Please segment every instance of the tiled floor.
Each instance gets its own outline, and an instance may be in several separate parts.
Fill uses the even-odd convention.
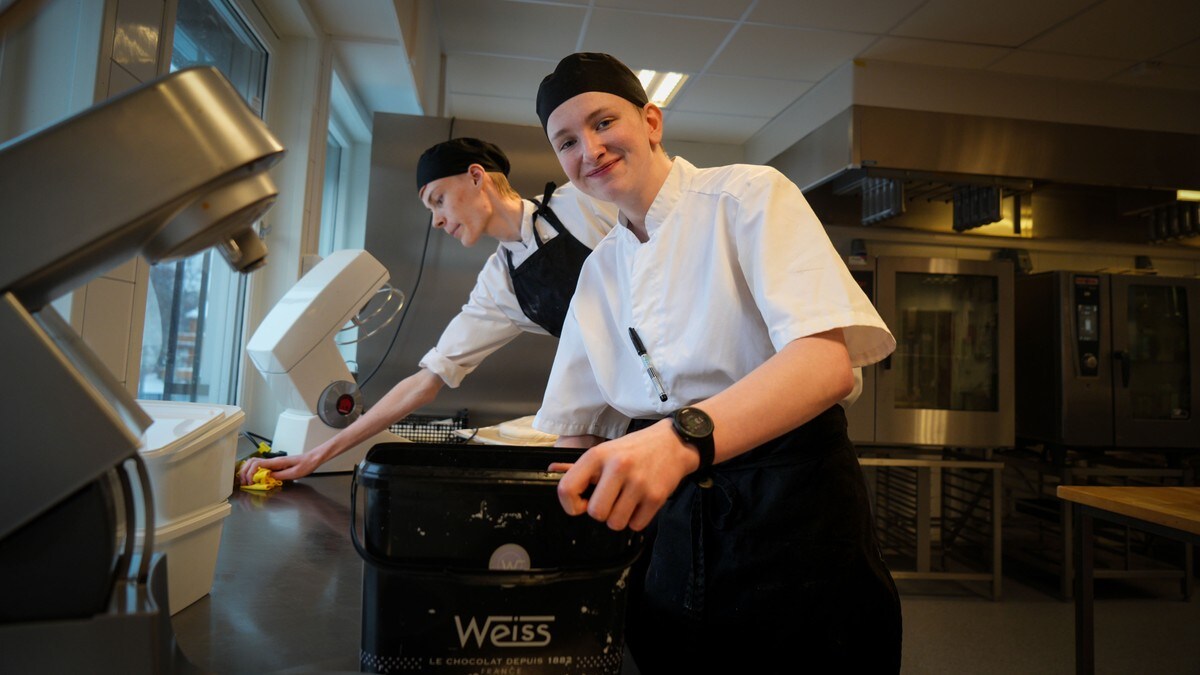
[[[226,521],[212,594],[177,613],[172,620],[179,643],[191,661],[204,670],[216,673],[358,672],[359,660],[362,564],[349,540],[349,475],[322,475],[294,483],[265,496],[237,490],[231,499],[233,511]],[[945,582],[902,582],[905,640],[903,664],[904,673],[1026,673],[1068,674],[1073,672],[1073,606],[1041,590],[1006,577],[1003,601],[995,602],[970,589]],[[1096,615],[1098,673],[1200,674],[1200,597],[1185,603],[1178,599],[1177,584],[1166,582],[1121,583],[1110,581],[1098,585]]]

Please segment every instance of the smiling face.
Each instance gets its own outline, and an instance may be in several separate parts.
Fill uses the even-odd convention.
[[[491,216],[490,204],[482,188],[484,173],[476,164],[465,173],[436,179],[425,185],[419,193],[422,202],[432,213],[432,226],[443,230],[460,241],[464,247],[472,247],[483,235],[490,235],[486,228]]]
[[[547,119],[546,133],[563,169],[574,185],[593,198],[615,203],[629,216],[643,215],[656,195],[670,167],[670,160],[659,148],[662,138],[662,112],[650,103],[641,109],[619,96],[602,92],[587,92],[573,97],[556,108]]]

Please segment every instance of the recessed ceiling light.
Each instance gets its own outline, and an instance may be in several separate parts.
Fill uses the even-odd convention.
[[[651,102],[661,108],[667,107],[686,81],[688,76],[680,73],[670,72],[660,72],[645,69],[638,72],[638,76]]]

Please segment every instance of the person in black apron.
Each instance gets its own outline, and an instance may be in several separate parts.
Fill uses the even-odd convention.
[[[627,639],[639,671],[647,675],[708,670],[742,673],[896,673],[900,666],[902,627],[899,597],[876,540],[866,487],[839,402],[853,397],[853,366],[875,362],[894,350],[895,340],[846,269],[797,187],[772,168],[741,165],[700,169],[662,150],[662,116],[625,65],[605,54],[574,54],[563,59],[538,89],[537,113],[565,171],[581,190],[620,205],[621,223],[584,265],[535,428],[560,435],[561,443],[590,448],[568,469],[558,488],[565,511],[603,521],[611,528],[655,531],[653,546],[627,614]],[[629,433],[612,433],[622,418]]]
[[[781,673],[898,672],[901,636],[898,592],[877,547],[864,479],[846,429],[844,409],[837,404],[804,425],[727,462],[714,465],[709,489],[686,481],[658,514],[652,555],[642,563],[644,588],[631,599],[629,643],[638,667],[646,675],[705,667],[727,672]],[[807,580],[801,588],[781,581],[798,575]],[[776,645],[775,650],[746,650],[744,645]],[[811,518],[795,519],[795,513],[813,513]],[[830,504],[844,505],[832,512]]]
[[[556,187],[553,182],[548,182],[541,202],[531,199],[535,206],[533,235],[538,249],[518,266],[514,266],[512,250],[505,249],[506,259],[514,292],[525,315],[555,337],[560,337],[567,310],[578,280],[579,272],[591,249],[572,235],[549,205]],[[543,241],[536,228],[536,221],[539,216],[545,219],[558,235],[548,241]]]
[[[476,138],[457,138],[429,147],[417,162],[417,194],[432,214],[432,227],[448,232],[468,248],[484,237],[500,241],[497,252],[488,259],[462,312],[449,323],[437,344],[420,362],[420,369],[394,386],[379,402],[327,442],[301,455],[246,461],[239,473],[240,482],[249,484],[258,468],[269,468],[277,479],[289,480],[308,475],[321,464],[355,446],[419,408],[433,402],[443,386],[456,387],[486,357],[523,332],[544,332],[558,338],[584,260],[616,222],[616,208],[585,196],[569,184],[559,187],[549,182],[541,199],[524,200],[507,184],[510,162],[499,147]]]

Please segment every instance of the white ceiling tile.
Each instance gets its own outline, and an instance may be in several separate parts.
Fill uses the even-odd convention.
[[[590,18],[583,44],[583,51],[604,52],[614,55],[635,70],[640,68],[691,73],[700,71],[735,24],[722,21],[704,20],[635,13],[617,10],[596,9]]]
[[[314,0],[310,5],[325,31],[334,35],[364,39],[399,40],[400,30],[394,3],[390,0],[355,0],[353,11],[346,11],[346,3],[342,0]]]
[[[556,62],[501,57],[460,54],[447,55],[446,64],[446,89],[448,93],[517,98],[533,100],[542,79],[554,69]],[[531,104],[530,115],[534,111]]]
[[[1013,50],[993,46],[907,38],[885,37],[861,54],[862,58],[896,62],[975,69],[985,68]]]
[[[595,5],[598,7],[635,10],[684,16],[726,19],[738,19],[750,4],[750,0],[690,0],[683,2],[676,0],[596,0]]]
[[[664,144],[668,152],[672,151],[669,144],[671,140],[734,144],[742,144],[757,132],[770,120],[766,118],[725,115],[710,115],[699,113],[676,111],[668,114],[664,122]]]
[[[742,144],[765,123],[813,94],[808,87],[858,56],[881,67],[915,68],[908,64],[933,64],[934,79],[956,82],[949,68],[979,68],[1011,77],[1013,92],[996,93],[994,84],[976,91],[947,83],[942,101],[917,100],[912,104],[953,109],[963,101],[996,97],[997,113],[1023,117],[1020,92],[1033,75],[1057,79],[1052,85],[1066,91],[1077,85],[1081,93],[1062,94],[1064,107],[1104,81],[1124,93],[1129,85],[1172,90],[1172,96],[1194,96],[1200,84],[1200,0],[753,0],[432,0],[445,64],[445,113],[463,117],[536,126],[532,108],[537,85],[561,57],[578,49],[611,52],[632,66],[679,70],[694,76],[667,114],[667,139]],[[304,0],[307,12],[297,0],[255,0],[277,33],[284,35],[332,35],[340,71],[370,111],[419,112],[413,76],[400,42],[400,24],[409,17],[412,0]]]
[[[1150,59],[1200,38],[1200,3],[1195,0],[1107,0],[1025,45],[1029,49],[1078,55],[1141,60]]]
[[[857,0],[851,3],[844,0],[759,0],[748,21],[775,25],[884,34],[925,0]]]
[[[463,94],[448,94],[447,99],[448,107],[447,116],[474,120],[505,123],[529,126],[541,126],[534,111],[535,107],[534,98],[523,99]]]
[[[1119,73],[1108,80],[1115,83],[1139,86],[1177,89],[1200,90],[1200,68],[1167,64],[1160,64],[1155,66],[1147,67],[1136,66]]]
[[[449,54],[459,52],[497,54],[546,58],[557,60],[563,56],[574,51],[586,12],[585,8],[492,0],[438,0],[437,11],[441,26],[442,52]]]
[[[876,37],[863,34],[743,25],[709,69],[708,73],[752,77],[785,79],[816,82],[845,62],[857,55],[873,41]]]
[[[893,30],[891,35],[1005,46],[1018,46],[1080,12],[1096,0],[1006,0],[999,2],[992,0],[930,0]]]
[[[774,117],[811,87],[808,82],[758,79],[706,75],[687,82],[671,106],[673,110],[714,114],[744,115],[750,110],[752,115]]]
[[[1020,50],[1016,50],[990,66],[987,70],[1017,74],[1077,80],[1102,80],[1132,66],[1135,62],[1130,60],[1098,59],[1098,58]]]
[[[352,42],[348,43],[335,43],[335,51],[348,79],[355,83],[355,89],[365,106],[372,110],[382,110],[405,114],[422,114],[421,108],[411,76],[406,55],[402,46],[377,43]],[[437,111],[423,111],[432,114]]]
[[[1178,49],[1173,50],[1163,55],[1159,59],[1165,63],[1197,67],[1200,67],[1200,39]]]

